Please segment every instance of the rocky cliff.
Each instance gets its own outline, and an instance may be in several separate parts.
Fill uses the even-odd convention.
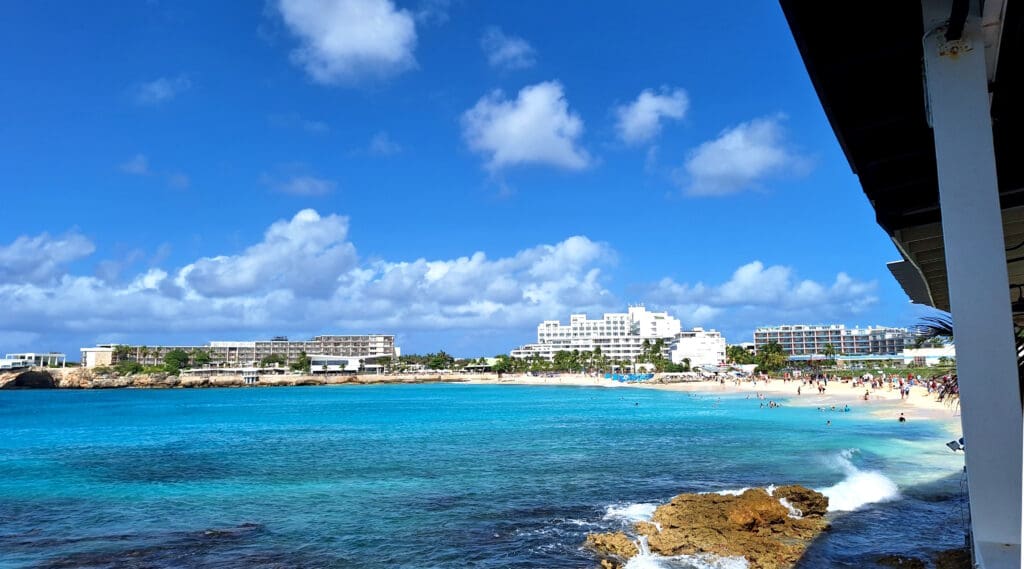
[[[29,371],[22,370],[0,373],[0,389],[45,388],[84,389],[127,388],[228,387],[257,387],[354,384],[460,382],[469,377],[430,375],[408,375],[396,376],[374,375],[286,375],[265,374],[260,376],[257,384],[246,384],[241,375],[194,376],[190,375],[181,376],[163,373],[121,375],[116,373],[98,374],[89,369],[79,368],[60,368],[56,369],[36,369]]]

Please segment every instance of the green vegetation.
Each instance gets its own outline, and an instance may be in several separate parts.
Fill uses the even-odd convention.
[[[307,373],[310,373],[311,369],[311,358],[307,355],[305,351],[300,351],[299,357],[296,363],[291,364],[290,368],[295,371],[299,371]]]
[[[287,364],[287,360],[285,356],[281,354],[272,354],[265,357],[260,360],[260,367],[279,366],[283,366]]]
[[[115,364],[114,368],[119,374],[123,375],[136,374],[142,372],[144,369],[143,365],[133,360],[123,360]]]
[[[431,353],[426,355],[425,363],[426,367],[433,370],[450,369],[454,366],[455,360],[456,359],[442,350],[436,353]]]
[[[739,365],[752,364],[756,363],[756,359],[754,353],[739,345],[731,345],[726,348],[727,361],[731,363]]]
[[[165,369],[166,372],[172,374],[178,374],[181,369],[188,367],[189,361],[189,354],[183,350],[179,349],[175,349],[168,352],[164,357]]]
[[[757,366],[757,370],[763,372],[776,372],[782,369],[787,363],[788,355],[779,343],[771,342],[762,347],[756,354],[755,359]]]
[[[204,350],[193,350],[190,356],[192,366],[196,366],[203,367],[207,365],[211,362],[211,357],[209,353]]]

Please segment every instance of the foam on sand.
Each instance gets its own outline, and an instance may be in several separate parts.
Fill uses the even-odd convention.
[[[877,471],[863,471],[859,469],[852,463],[851,458],[855,450],[846,450],[833,457],[833,465],[845,474],[845,478],[835,485],[819,490],[823,494],[829,498],[828,511],[852,511],[868,504],[897,500],[901,497],[896,483]]]

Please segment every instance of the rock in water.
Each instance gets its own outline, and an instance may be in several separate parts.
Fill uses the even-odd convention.
[[[585,545],[605,555],[610,556],[619,560],[625,560],[638,554],[639,552],[638,548],[632,539],[622,532],[613,532],[615,533],[593,534],[588,534]]]
[[[737,496],[713,494],[681,494],[655,510],[651,523],[639,521],[634,528],[638,535],[646,537],[652,553],[668,556],[708,553],[722,557],[741,556],[747,559],[750,569],[787,569],[793,567],[813,539],[829,525],[823,516],[827,510],[828,497],[799,485],[778,488],[773,496],[762,489],[750,489]],[[626,560],[638,553],[637,547],[625,533],[589,534],[586,545],[615,561]],[[801,511],[803,518],[790,517],[790,511],[779,502],[782,497],[793,507]]]
[[[823,516],[827,513],[828,503],[828,498],[820,493],[798,485],[788,485],[776,488],[774,492],[773,496],[777,498],[785,498],[791,506],[800,511],[803,516]]]

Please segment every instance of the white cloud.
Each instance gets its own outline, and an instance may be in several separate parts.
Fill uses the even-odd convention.
[[[489,64],[493,67],[511,70],[529,68],[535,64],[536,56],[535,50],[527,41],[520,37],[506,35],[499,27],[491,27],[486,30],[481,39],[481,46],[487,57]]]
[[[714,196],[725,195],[758,188],[763,180],[772,176],[803,173],[808,167],[808,160],[798,154],[788,146],[782,124],[783,116],[772,116],[759,118],[724,130],[716,139],[703,143],[689,155],[684,165],[681,182],[688,194],[698,196]]]
[[[0,280],[0,328],[13,333],[117,337],[127,341],[155,343],[158,336],[191,331],[203,339],[288,329],[321,332],[336,330],[390,330],[394,331],[472,329],[474,334],[500,330],[532,328],[540,320],[578,310],[595,311],[612,309],[619,304],[603,284],[600,267],[614,261],[614,253],[608,246],[578,235],[557,243],[527,248],[507,257],[489,258],[483,251],[451,259],[399,261],[360,261],[347,237],[349,222],[345,217],[303,210],[290,219],[273,222],[259,242],[237,253],[200,258],[177,269],[150,268],[121,282],[60,271],[58,264],[41,270],[37,263],[0,264],[12,278]],[[33,247],[25,247],[26,237],[0,250],[0,256],[12,248],[22,252],[15,256],[35,261],[46,254],[39,244],[57,247],[63,241],[42,235]]]
[[[685,89],[670,89],[663,87],[659,93],[647,88],[639,94],[636,100],[626,105],[620,106],[616,109],[617,121],[616,127],[620,138],[627,144],[636,144],[646,142],[657,136],[661,129],[663,119],[673,119],[678,120],[684,117],[689,107],[689,99]]]
[[[86,237],[73,231],[59,237],[51,237],[47,232],[33,237],[21,236],[9,245],[0,245],[0,283],[44,283],[62,275],[68,263],[91,255],[95,249],[94,244]]]
[[[370,141],[369,153],[380,156],[388,156],[400,153],[402,150],[401,146],[391,138],[387,132],[382,131],[375,134]]]
[[[293,61],[302,66],[314,81],[324,84],[348,84],[365,77],[386,77],[406,70],[415,66],[414,51],[417,39],[414,18],[408,11],[397,9],[391,0],[279,0],[277,5],[285,24],[301,43],[291,54]]]
[[[753,261],[738,268],[727,282],[716,285],[678,283],[666,277],[648,290],[648,299],[677,313],[686,325],[712,325],[742,329],[746,334],[755,325],[806,321],[841,320],[862,314],[878,302],[876,281],[857,281],[841,271],[831,283],[799,279],[791,267],[776,265],[766,267],[761,261]]]
[[[336,183],[330,180],[310,175],[297,175],[282,179],[278,179],[265,175],[260,179],[276,191],[293,195],[302,196],[321,196],[331,193],[336,187]]]
[[[238,255],[203,258],[183,268],[178,275],[191,289],[204,296],[219,297],[270,291],[310,294],[320,296],[330,293],[337,285],[339,276],[355,266],[356,255],[354,246],[346,241],[349,219],[335,215],[322,217],[313,209],[299,211],[291,220],[274,222],[265,234],[263,241],[250,247]]]
[[[597,313],[621,309],[624,304],[606,285],[605,269],[615,265],[616,253],[609,245],[577,235],[556,243],[536,245],[507,256],[493,258],[481,251],[446,259],[360,259],[349,237],[349,219],[304,209],[291,218],[273,222],[258,241],[238,251],[203,257],[175,267],[153,266],[154,260],[132,273],[139,255],[131,252],[108,278],[85,275],[74,269],[93,253],[94,245],[80,234],[25,236],[0,247],[0,329],[13,338],[37,338],[84,343],[104,339],[152,344],[174,337],[189,341],[257,337],[280,333],[310,334],[336,331],[414,333],[471,347],[479,337],[506,349],[530,339],[537,322],[578,312]],[[703,325],[723,329],[731,339],[742,339],[756,325],[803,321],[840,321],[861,316],[877,303],[875,282],[860,281],[840,272],[831,282],[800,279],[791,267],[769,266],[757,261],[739,267],[726,281],[718,284],[681,283],[665,278],[633,297],[678,315],[686,326]],[[158,254],[157,264],[167,260]]]
[[[191,87],[191,81],[184,75],[171,78],[163,77],[138,85],[134,90],[134,99],[137,104],[145,106],[155,106],[171,100]]]
[[[545,164],[572,170],[584,169],[592,162],[588,153],[577,145],[584,128],[583,122],[577,114],[570,112],[561,83],[550,81],[522,88],[515,100],[507,100],[501,91],[495,91],[482,98],[462,116],[463,135],[471,149],[488,157],[487,167],[493,171],[509,166],[532,164]]]
[[[144,154],[137,154],[127,161],[119,165],[120,170],[125,173],[135,175],[146,175],[150,174],[148,159]]]

